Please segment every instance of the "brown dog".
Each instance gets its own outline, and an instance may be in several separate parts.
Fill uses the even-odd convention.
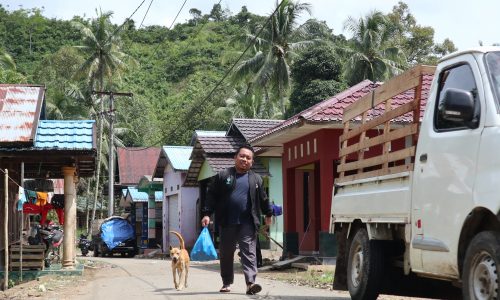
[[[178,290],[182,290],[185,287],[187,287],[187,281],[188,277],[189,265],[190,261],[189,254],[185,248],[184,240],[180,233],[173,231],[169,232],[175,234],[178,238],[180,242],[180,247],[178,248],[170,246],[170,254],[175,288]],[[177,280],[177,275],[179,278],[179,283]]]

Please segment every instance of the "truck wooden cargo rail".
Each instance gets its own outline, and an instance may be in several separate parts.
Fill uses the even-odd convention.
[[[336,180],[337,184],[358,179],[391,174],[412,170],[419,127],[422,95],[422,81],[424,75],[433,75],[435,66],[418,65],[410,70],[386,82],[373,91],[344,109],[343,120],[344,131],[340,138],[341,145],[340,156],[340,164],[337,169],[340,177]],[[396,107],[393,105],[392,98],[408,91],[413,91],[413,100]],[[411,136],[413,143],[407,143],[406,147],[391,152],[391,142]],[[368,158],[364,157],[364,150],[378,145],[382,145],[383,150],[377,155]],[[398,121],[398,118],[410,113],[412,117],[411,125]],[[406,160],[405,164],[394,166],[389,166],[392,162]],[[374,137],[368,137],[368,131],[380,133]],[[377,129],[383,125],[383,130]],[[345,173],[355,173],[349,176]],[[348,157],[353,159],[348,162]]]
[[[330,232],[337,236],[338,252],[334,288],[347,287],[352,299],[376,299],[383,286],[388,286],[384,279],[414,274],[418,276],[449,281],[462,288],[463,299],[479,300],[500,299],[500,157],[498,150],[500,146],[500,47],[482,47],[454,53],[442,58],[436,67],[417,66],[385,83],[344,109],[343,122],[344,131],[340,138],[340,163],[337,168],[338,174],[332,194]]]

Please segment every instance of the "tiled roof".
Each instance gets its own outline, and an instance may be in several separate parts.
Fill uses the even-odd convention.
[[[91,150],[95,148],[93,136],[93,132],[95,121],[91,120],[72,121],[54,120],[41,120],[38,126],[38,129],[36,135],[34,148],[46,150],[48,149],[83,150]]]
[[[305,110],[286,120],[281,124],[262,133],[250,139],[252,143],[296,125],[302,122],[312,124],[341,123],[344,108],[348,106],[374,90],[383,84],[379,82],[375,83],[367,79],[348,89]],[[433,75],[423,75],[421,107],[421,112],[420,116],[422,118],[433,77]],[[394,97],[392,101],[392,106],[399,106],[412,100],[414,96],[413,90],[411,90]],[[384,110],[382,105],[378,105],[367,117],[372,118],[381,114]],[[411,113],[394,120],[398,122],[411,122]]]
[[[217,136],[219,137],[227,135],[225,131],[209,131],[199,130],[195,130],[195,131],[191,139],[190,144],[194,146],[195,143],[197,138],[203,136],[208,137]]]
[[[234,136],[236,130],[238,132],[247,140],[248,140],[267,130],[277,126],[285,121],[281,120],[257,119],[250,119],[236,118],[232,120],[232,124],[228,130],[226,135],[230,136]]]
[[[189,146],[163,146],[163,150],[167,158],[171,165],[174,170],[187,170],[191,162],[190,158],[193,147]]]
[[[195,130],[195,134],[197,137],[204,136],[204,137],[225,136],[226,132],[222,131],[209,131],[199,130]]]
[[[229,167],[234,166],[234,156],[239,146],[245,144],[245,140],[241,137],[225,136],[198,136],[195,143],[191,156],[191,163],[188,170],[184,184],[184,186],[196,186],[199,173],[205,160],[208,162],[213,171],[217,172]],[[252,168],[257,173],[263,176],[268,176],[269,174],[263,165],[256,159]]]
[[[40,117],[42,103],[44,98],[44,87],[35,85],[20,85],[0,84],[0,144],[32,143],[34,138],[38,121]]]
[[[139,192],[137,188],[129,187],[128,189],[128,193],[129,193],[131,197],[133,202],[147,202],[148,200],[148,194],[145,192]],[[163,192],[161,191],[156,191],[155,194],[155,202],[162,202],[163,198]]]
[[[210,156],[206,158],[206,159],[209,164],[214,172],[218,172],[233,166],[235,165],[234,157],[233,156],[229,157],[214,157]],[[270,174],[268,172],[266,169],[260,162],[256,157],[256,159],[252,167],[252,170],[262,176],[266,176]]]
[[[125,148],[121,147],[117,149],[119,178],[121,185],[137,185],[142,176],[147,175],[152,175],[161,150],[162,149],[156,147],[144,148]]]
[[[241,145],[245,144],[245,140],[241,137],[223,136],[198,136],[197,140],[197,144],[199,143],[205,153],[210,154],[216,154],[225,153],[234,154]]]

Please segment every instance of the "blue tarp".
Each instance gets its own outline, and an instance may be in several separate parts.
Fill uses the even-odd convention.
[[[132,238],[134,238],[134,233],[132,225],[128,221],[124,219],[114,218],[104,222],[101,226],[101,237],[102,239],[110,250],[114,248],[120,244],[120,243]]]

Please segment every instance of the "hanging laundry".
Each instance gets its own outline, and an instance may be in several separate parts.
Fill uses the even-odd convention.
[[[54,192],[48,192],[48,194],[47,203],[51,203],[52,197],[54,196]]]
[[[58,217],[59,223],[60,225],[64,225],[64,209],[60,208],[55,208],[56,213]]]
[[[25,190],[26,196],[29,203],[34,204],[35,204],[37,199],[37,195],[35,191],[31,190]]]
[[[42,212],[42,211],[41,207],[34,204],[29,203],[25,203],[23,206],[23,210],[24,214],[41,214]]]
[[[23,204],[27,201],[26,198],[25,192],[24,188],[20,187],[19,188],[19,189],[17,197],[17,209],[18,211],[22,211],[23,209]]]
[[[54,194],[55,195],[52,198],[51,203],[55,209],[59,208],[63,209],[64,207],[64,194]]]
[[[39,206],[43,206],[47,204],[48,194],[47,192],[36,192],[37,198],[36,202],[35,204]]]
[[[46,226],[45,225],[47,218],[48,213],[50,209],[53,209],[53,206],[51,204],[47,204],[43,206],[41,206],[41,218],[40,223],[42,226]]]

